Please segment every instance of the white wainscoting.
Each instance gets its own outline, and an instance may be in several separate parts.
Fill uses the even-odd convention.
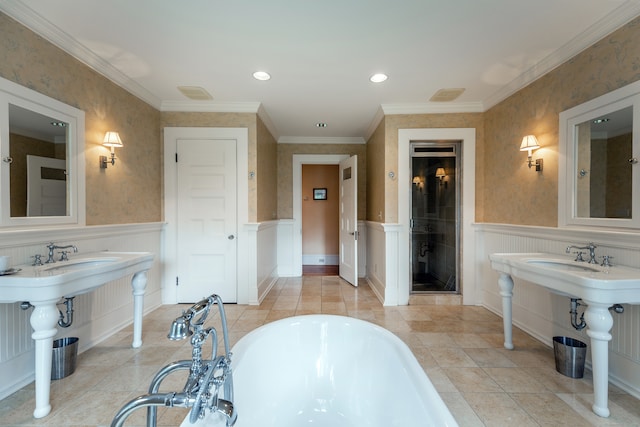
[[[564,253],[567,245],[594,242],[597,246],[596,255],[612,255],[614,264],[640,268],[640,234],[615,231],[518,226],[498,224],[474,224],[476,231],[477,283],[483,306],[502,316],[501,299],[497,285],[498,275],[490,266],[488,257],[491,253],[502,252],[516,253],[543,252],[569,258],[573,255]],[[569,314],[570,299],[552,293],[541,287],[519,279],[514,279],[513,312],[513,323],[546,344],[552,347],[552,337],[558,335],[570,336],[590,344],[585,330],[578,332],[571,326]],[[640,330],[640,306],[624,305],[625,310],[623,314],[612,313],[615,322],[611,332],[613,338],[609,344],[609,369],[610,381],[640,399],[640,340],[638,334]]]
[[[295,277],[297,269],[294,266],[295,255],[294,246],[295,219],[278,219],[277,244],[271,248],[277,248],[277,266],[278,276],[283,277]]]
[[[404,305],[408,304],[409,294],[407,288],[406,295],[400,288],[399,284],[398,271],[400,264],[398,247],[399,243],[398,235],[401,228],[398,224],[389,224],[367,221],[366,226],[367,233],[366,256],[367,261],[366,268],[366,277],[371,288],[383,305],[387,306]]]
[[[144,303],[144,312],[147,313],[161,305],[161,267],[160,263],[162,224],[158,223],[63,228],[43,228],[31,230],[0,230],[0,254],[11,256],[13,265],[32,263],[32,255],[47,253],[45,245],[52,241],[60,245],[75,244],[82,253],[106,250],[119,251],[142,251],[156,254],[154,265],[149,271]],[[74,303],[74,322],[69,328],[59,328],[57,338],[69,336],[79,337],[79,352],[85,351],[133,322],[133,296],[129,277],[109,283],[89,293],[76,297]],[[0,357],[0,400],[6,397],[34,380],[35,347],[31,336],[32,331],[29,321],[32,309],[22,310],[19,303],[9,304],[0,304]],[[146,333],[143,329],[143,346]]]
[[[268,221],[259,224],[257,229],[256,246],[257,257],[255,261],[257,276],[255,281],[257,289],[257,296],[256,300],[250,300],[249,304],[258,305],[264,298],[276,282],[278,278],[278,251],[273,249],[277,247],[278,241],[279,224],[278,221]]]

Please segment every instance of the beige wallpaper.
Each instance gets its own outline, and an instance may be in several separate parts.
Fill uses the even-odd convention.
[[[257,168],[256,172],[257,184],[257,222],[266,221],[277,218],[277,197],[273,196],[278,193],[277,182],[277,142],[268,130],[262,120],[258,117],[257,138]]]
[[[293,154],[346,154],[358,156],[358,219],[363,221],[366,217],[366,198],[367,174],[366,145],[362,144],[277,144],[277,161],[278,179],[277,183],[278,189],[277,193],[278,201],[278,218],[282,219],[293,218]]]
[[[484,205],[484,215],[478,218],[485,222],[557,227],[559,113],[567,109],[640,79],[640,19],[636,19],[486,112],[485,117],[485,166],[477,172],[477,177],[483,174],[485,191],[478,195],[477,204]],[[526,166],[526,153],[518,151],[520,142],[527,133],[536,135],[542,148],[533,152],[533,158],[544,158],[544,169],[542,173],[537,173]]]
[[[398,129],[427,128],[476,128],[476,221],[480,220],[482,213],[482,206],[478,202],[481,198],[483,190],[483,182],[479,177],[483,168],[484,152],[483,148],[484,136],[483,115],[479,113],[466,113],[462,114],[432,114],[410,115],[393,115],[385,116],[385,164],[384,181],[385,185],[384,218],[381,222],[398,222],[398,186],[397,182],[386,177],[389,170],[397,173],[398,163]],[[373,221],[380,221],[377,219],[369,218]]]
[[[5,15],[0,13],[0,26],[2,33],[0,40],[0,76],[85,111],[86,185],[86,216],[88,225],[123,223],[152,222],[161,220],[161,169],[159,112]],[[108,130],[118,131],[124,144],[123,148],[116,150],[116,165],[100,170],[98,156],[108,154],[109,150],[101,145],[104,134]]]
[[[385,122],[383,119],[367,142],[367,190],[367,202],[366,219],[370,221],[380,222],[384,222],[385,208],[385,194],[387,190],[385,187],[386,178],[385,167]]]

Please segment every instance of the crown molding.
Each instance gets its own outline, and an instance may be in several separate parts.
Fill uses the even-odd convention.
[[[287,136],[283,136],[278,139],[278,144],[366,144],[366,140],[361,137],[303,137]]]
[[[640,15],[640,3],[636,0],[628,0],[615,10],[559,48],[527,70],[489,97],[484,100],[485,109],[489,109],[567,61],[621,27]]]
[[[0,4],[0,10],[32,31],[66,52],[73,57],[145,102],[158,109],[161,103],[158,98],[109,63],[93,53],[89,49],[42,17],[21,2],[14,0],[3,0]]]
[[[260,102],[229,102],[203,101],[196,101],[190,100],[188,101],[163,101],[160,107],[160,111],[189,112],[209,112],[232,113],[258,113],[261,105]]]
[[[413,114],[429,114],[452,113],[463,113],[484,112],[484,107],[482,102],[467,102],[463,103],[459,102],[435,103],[422,103],[400,104],[381,104],[381,109],[384,115]]]
[[[257,114],[269,131],[274,139],[277,141],[280,137],[279,133],[276,126],[271,119],[266,110],[262,104],[260,104],[258,110]]]
[[[371,123],[367,129],[365,137],[365,140],[368,141],[376,130],[377,128],[384,118],[384,112],[382,108],[380,107],[379,106],[374,117]]]

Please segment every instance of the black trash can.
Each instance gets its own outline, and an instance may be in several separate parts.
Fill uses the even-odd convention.
[[[51,378],[53,380],[61,379],[70,375],[75,371],[76,365],[78,341],[78,337],[69,337],[65,338],[59,339],[53,341],[52,361]]]
[[[559,336],[554,336],[553,341],[554,351],[556,370],[560,373],[568,377],[575,378],[583,378],[587,346],[584,342],[569,337]]]

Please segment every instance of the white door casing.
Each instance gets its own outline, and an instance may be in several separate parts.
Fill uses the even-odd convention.
[[[341,161],[348,158],[350,156],[341,154],[335,155],[329,155],[309,154],[307,155],[293,155],[292,163],[293,173],[293,212],[294,228],[293,232],[292,277],[302,276],[302,164],[320,164],[327,165],[332,164],[339,165]]]
[[[339,173],[339,186],[340,190],[339,213],[339,233],[340,261],[339,268],[340,276],[353,285],[358,287],[358,250],[357,195],[357,156],[355,155],[340,162]]]
[[[225,303],[237,303],[236,274],[237,251],[236,238],[237,233],[236,214],[236,142],[232,139],[177,139],[176,146],[178,171],[177,176],[178,199],[177,210],[178,292],[178,303],[194,303],[211,294],[218,294]]]
[[[179,280],[178,259],[178,179],[178,164],[175,159],[178,140],[197,140],[202,139],[225,140],[236,140],[236,231],[235,240],[237,254],[248,254],[254,252],[255,248],[248,237],[248,223],[249,213],[248,132],[248,128],[174,127],[165,127],[164,132],[164,219],[166,224],[163,236],[162,261],[164,269],[162,292],[162,301],[166,304],[173,304],[178,302],[178,288],[175,281]],[[237,303],[249,304],[251,295],[250,282],[251,272],[254,266],[236,262],[235,270]]]
[[[460,272],[461,290],[463,294],[463,305],[474,305],[479,303],[479,295],[476,289],[475,279],[476,275],[475,264],[476,241],[473,226],[475,219],[475,147],[476,141],[475,128],[416,128],[416,129],[398,129],[398,169],[397,173],[398,193],[398,225],[400,229],[397,254],[391,254],[387,253],[387,257],[391,256],[399,262],[410,262],[409,251],[409,222],[410,218],[409,205],[409,190],[413,178],[409,176],[410,150],[411,141],[442,140],[462,140],[461,178],[462,192],[461,203]],[[393,300],[385,301],[385,305],[407,305],[409,301],[410,285],[410,279],[407,266],[401,264],[397,266],[398,275],[394,284],[397,288]]]

